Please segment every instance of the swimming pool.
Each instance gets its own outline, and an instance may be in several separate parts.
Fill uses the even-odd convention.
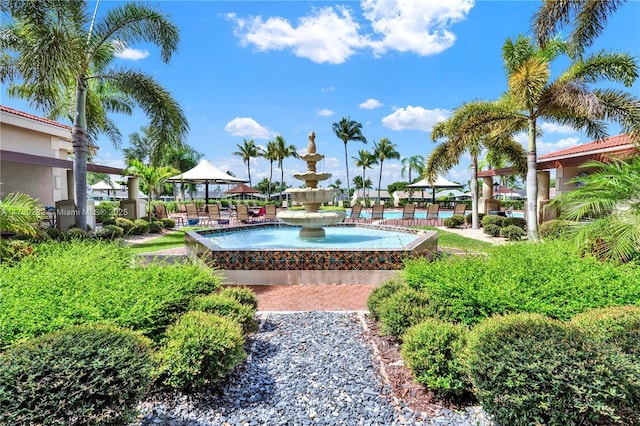
[[[384,219],[402,219],[402,211],[390,210],[384,212]],[[453,215],[453,211],[439,211],[439,219],[448,218]],[[415,212],[415,219],[426,219],[426,211],[424,212]],[[517,217],[524,218],[524,213],[520,211],[513,211],[513,217]],[[364,218],[369,218],[371,215],[370,211],[364,211],[364,208],[360,216]],[[347,218],[349,217],[350,211],[347,211]],[[467,214],[471,213],[467,210]]]

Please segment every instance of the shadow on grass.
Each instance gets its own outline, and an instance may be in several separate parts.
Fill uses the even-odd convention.
[[[178,230],[167,233],[164,235],[146,241],[142,243],[132,245],[133,252],[137,254],[142,253],[151,253],[164,250],[181,247],[184,245],[184,236],[185,232],[194,230],[207,229],[204,227],[185,227]]]

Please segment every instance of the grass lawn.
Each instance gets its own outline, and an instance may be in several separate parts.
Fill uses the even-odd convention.
[[[142,243],[132,245],[133,252],[136,254],[154,252],[173,248],[182,247],[184,244],[184,232],[201,229],[207,229],[203,227],[183,227],[178,230],[172,231]]]
[[[457,234],[450,232],[431,226],[421,226],[416,228],[435,231],[438,233],[438,246],[448,248],[458,249],[466,251],[479,252],[486,252],[495,245],[487,242],[461,236]]]

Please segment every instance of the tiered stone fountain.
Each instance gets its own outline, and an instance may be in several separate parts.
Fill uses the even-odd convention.
[[[316,163],[324,158],[324,155],[317,154],[315,142],[315,132],[310,132],[307,154],[300,157],[307,163],[308,168],[307,172],[294,174],[295,178],[305,182],[307,188],[290,188],[285,191],[291,195],[292,200],[303,205],[305,211],[286,211],[278,213],[278,218],[283,222],[295,226],[302,226],[298,236],[305,239],[326,237],[324,227],[342,222],[345,217],[345,211],[318,211],[321,204],[332,200],[337,193],[337,189],[327,188],[317,188],[318,182],[331,178],[331,173],[317,173],[316,168]]]

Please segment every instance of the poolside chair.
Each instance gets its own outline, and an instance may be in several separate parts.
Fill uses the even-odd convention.
[[[370,220],[371,222],[375,221],[382,222],[384,221],[384,204],[374,204],[372,207],[371,217]]]
[[[465,203],[456,203],[453,210],[453,215],[460,215],[464,216],[466,212],[467,207]]]
[[[415,222],[415,215],[416,205],[413,203],[409,203],[404,205],[402,215],[402,217],[400,221],[403,225],[405,221],[409,222],[409,226],[410,225]]]
[[[353,206],[352,206],[349,217],[345,219],[345,222],[357,222],[361,220],[362,218],[361,219],[362,204],[358,203]]]
[[[165,219],[172,219],[175,221],[176,225],[181,224],[179,225],[184,226],[185,221],[183,215],[173,215],[173,217],[170,217],[167,212],[165,204],[157,204],[153,206],[154,212],[154,216],[160,220]]]
[[[439,224],[439,209],[440,207],[438,203],[435,203],[428,206],[426,216],[426,223],[428,226],[430,222],[435,226]]]
[[[236,214],[235,218],[236,222],[243,223],[248,223],[252,221],[252,219],[250,215],[249,216],[249,212],[247,204],[242,203],[238,203],[236,206]]]
[[[512,204],[505,212],[506,216],[509,217],[513,217],[514,207]]]
[[[215,223],[215,224],[224,226],[225,225],[229,225],[229,219],[221,216],[220,208],[218,204],[213,204],[208,206],[208,217],[211,224]]]
[[[265,211],[264,218],[263,220],[266,222],[270,222],[277,221],[277,206],[274,204],[266,204],[264,207]]]
[[[186,211],[187,223],[188,225],[193,226],[197,225],[201,223],[201,221],[204,222],[205,220],[201,220],[201,217],[199,216],[197,208],[195,204],[186,204],[185,207]]]

